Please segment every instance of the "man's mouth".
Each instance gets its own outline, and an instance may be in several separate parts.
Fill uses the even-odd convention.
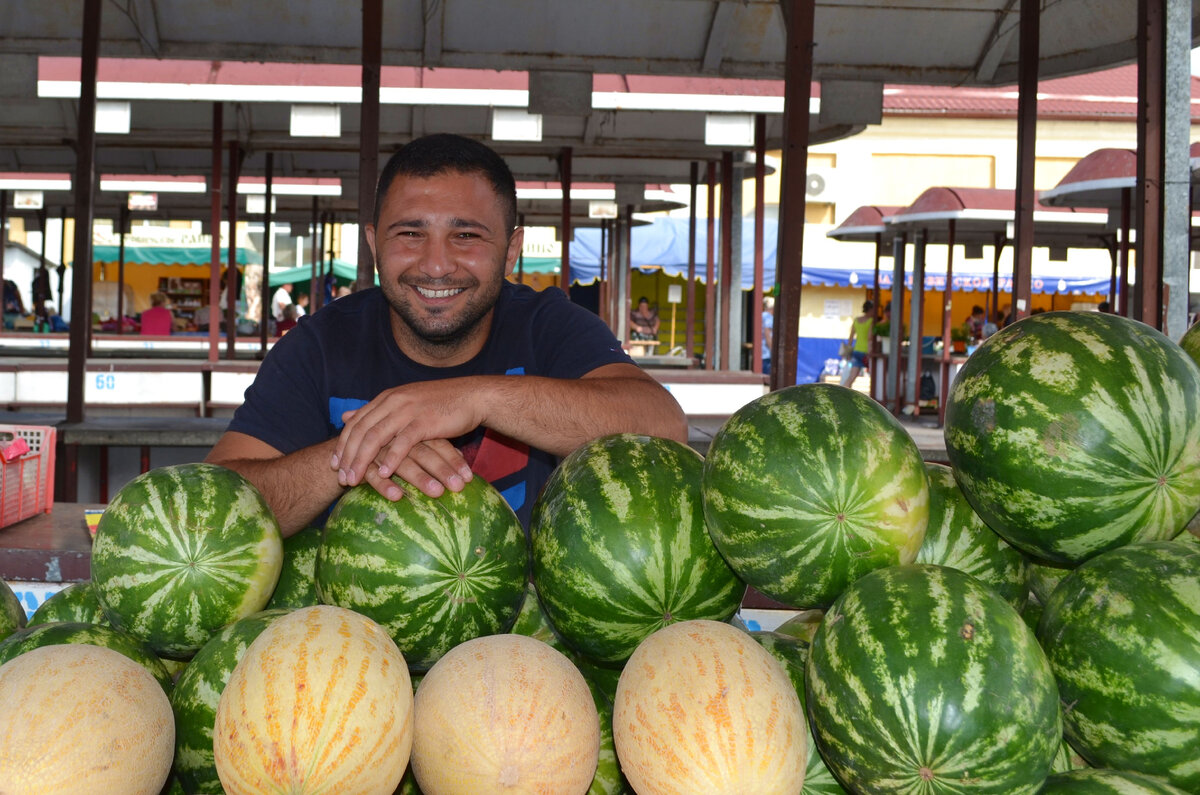
[[[461,292],[466,288],[457,287],[449,288],[435,289],[414,285],[414,287],[421,296],[429,299],[448,298]]]

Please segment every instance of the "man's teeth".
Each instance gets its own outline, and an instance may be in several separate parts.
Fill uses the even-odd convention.
[[[436,290],[417,286],[416,289],[422,296],[429,298],[440,298],[453,296],[462,291],[462,288],[451,288]]]

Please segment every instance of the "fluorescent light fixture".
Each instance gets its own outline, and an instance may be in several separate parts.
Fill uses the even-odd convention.
[[[754,116],[750,114],[732,114],[708,113],[705,119],[705,144],[711,146],[746,148],[754,147]]]
[[[341,133],[340,105],[293,104],[291,108],[290,125],[290,135],[294,137],[340,137]]]
[[[328,178],[305,179],[301,178],[275,178],[272,182],[272,195],[342,196],[342,188],[340,179]],[[266,181],[264,177],[243,177],[238,182],[237,193],[243,195],[266,195]]]
[[[71,189],[71,178],[68,174],[4,173],[0,172],[0,189],[9,190],[66,191]]]
[[[598,201],[594,200],[589,202],[589,218],[598,219],[614,219],[618,217],[619,211],[618,204],[614,201]]]
[[[109,134],[129,134],[131,125],[131,103],[127,101],[119,101],[103,100],[96,103],[95,114],[95,132]]]
[[[13,203],[14,208],[19,209],[42,209],[44,205],[44,199],[43,192],[39,190],[18,190],[14,192]]]
[[[499,141],[525,141],[540,142],[542,138],[542,116],[538,114],[530,114],[525,109],[503,108],[493,108],[492,115],[492,128],[491,139]]]
[[[266,204],[266,199],[265,194],[252,194],[246,196],[246,212],[250,215],[261,215],[265,214]],[[272,215],[277,211],[275,196],[272,196]]]
[[[100,190],[116,192],[184,193],[205,193],[207,189],[206,179],[201,176],[134,175],[102,175],[100,179]]]

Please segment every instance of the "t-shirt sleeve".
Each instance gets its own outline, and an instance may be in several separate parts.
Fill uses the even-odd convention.
[[[537,315],[534,332],[538,341],[544,344],[538,355],[540,374],[560,378],[578,378],[599,367],[614,363],[633,363],[611,331],[599,316],[571,302],[561,292],[555,291],[556,295],[546,295]]]
[[[303,322],[279,340],[266,356],[252,385],[246,390],[244,402],[236,411],[227,429],[252,436],[287,454],[325,440],[329,437],[325,390],[319,380],[323,371],[320,361],[321,349],[309,330]]]

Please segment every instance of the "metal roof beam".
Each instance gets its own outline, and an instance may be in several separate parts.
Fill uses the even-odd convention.
[[[445,8],[444,0],[423,0],[424,33],[423,44],[423,58],[422,65],[427,67],[440,65],[443,51],[443,35]]]
[[[736,19],[742,4],[736,2],[718,2],[708,34],[701,66],[701,73],[712,74],[718,73],[724,58],[727,44],[735,27]]]

